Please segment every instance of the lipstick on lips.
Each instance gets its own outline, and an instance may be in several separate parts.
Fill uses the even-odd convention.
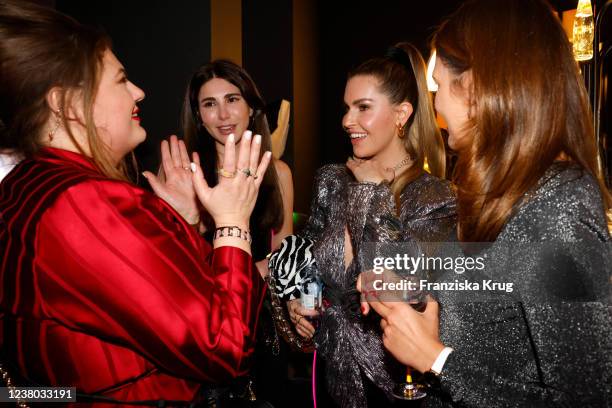
[[[133,109],[132,114],[132,119],[138,122],[142,121],[138,115],[138,114],[140,110],[136,105]]]

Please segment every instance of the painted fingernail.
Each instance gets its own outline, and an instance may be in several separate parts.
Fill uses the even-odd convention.
[[[260,144],[261,142],[261,135],[256,135],[255,138],[255,143]]]
[[[250,130],[246,130],[248,131],[245,131],[244,136],[247,141],[251,139],[252,135],[252,132]]]
[[[194,173],[196,173],[197,167],[196,169],[196,164],[193,162],[191,162],[190,165],[191,171]]]
[[[361,306],[361,313],[364,314],[365,314],[365,308],[362,304]]]
[[[235,137],[233,133],[229,135],[227,140],[229,141],[227,142],[233,142],[235,141]]]
[[[270,151],[268,151],[265,153],[266,157],[270,157],[272,154],[272,152]]]

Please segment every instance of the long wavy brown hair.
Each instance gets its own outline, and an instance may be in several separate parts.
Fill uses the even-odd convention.
[[[396,178],[391,187],[397,204],[404,187],[422,174],[425,160],[427,160],[431,174],[441,178],[445,178],[445,152],[444,143],[437,125],[431,97],[427,87],[426,76],[426,65],[419,51],[410,43],[402,42],[389,49],[386,56],[374,58],[367,60],[349,73],[348,79],[358,75],[371,75],[379,80],[379,88],[388,97],[392,104],[399,104],[406,101],[412,105],[413,113],[403,128],[404,135],[403,142],[406,151],[413,160],[411,167]]]
[[[212,61],[199,67],[191,77],[184,98],[182,114],[182,125],[185,142],[190,151],[197,151],[202,159],[204,175],[209,184],[214,185],[218,184],[217,169],[218,158],[215,145],[215,140],[207,131],[200,118],[198,96],[201,88],[205,83],[214,78],[221,78],[238,87],[247,104],[253,111],[248,128],[255,134],[262,135],[262,145],[260,156],[266,151],[271,151],[271,136],[266,115],[266,106],[263,99],[252,78],[242,67],[228,60],[220,60]],[[253,226],[262,231],[277,230],[283,226],[283,204],[279,181],[275,166],[271,163],[264,176],[254,211],[251,218]],[[204,218],[208,228],[214,229],[214,224],[210,218]]]
[[[597,159],[598,154],[586,91],[565,32],[550,6],[542,0],[476,0],[466,3],[439,28],[433,41],[439,57],[450,70],[455,79],[452,84],[457,92],[465,92],[470,102],[469,119],[465,130],[467,143],[460,153],[454,173],[454,181],[458,188],[458,233],[461,241],[494,241],[510,216],[517,201],[536,185],[555,160],[564,159],[566,163],[575,163],[598,180],[606,209],[611,203]]]

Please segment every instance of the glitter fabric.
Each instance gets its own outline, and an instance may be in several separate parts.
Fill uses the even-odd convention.
[[[576,167],[556,164],[548,171],[532,194],[526,195],[493,244],[482,252],[487,260],[486,275],[515,284],[514,293],[499,293],[485,303],[470,302],[453,292],[439,293],[440,309],[440,332],[442,343],[454,348],[442,371],[440,393],[429,396],[427,407],[609,407],[611,403],[612,377],[612,328],[609,309],[610,273],[612,266],[611,243],[598,186],[592,177]],[[452,273],[440,279],[453,279]]]
[[[394,385],[401,380],[401,375],[392,375],[390,366],[397,363],[383,348],[379,323],[373,312],[369,318],[363,318],[360,313],[359,295],[355,288],[357,277],[364,269],[360,262],[367,242],[426,241],[432,242],[446,240],[455,227],[455,200],[449,182],[440,180],[428,174],[424,174],[405,187],[401,195],[401,209],[399,219],[396,215],[394,197],[387,184],[357,183],[344,165],[329,165],[320,169],[317,175],[310,219],[302,235],[314,241],[313,251],[324,286],[324,298],[330,303],[323,314],[315,339],[319,355],[326,359],[326,379],[329,393],[341,407],[361,408],[366,406],[366,388],[373,383],[389,395]],[[346,226],[350,234],[354,257],[347,269],[344,265],[344,230]]]

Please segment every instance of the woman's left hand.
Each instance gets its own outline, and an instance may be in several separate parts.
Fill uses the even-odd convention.
[[[421,313],[413,309],[408,303],[396,300],[385,301],[376,295],[375,291],[366,291],[362,286],[362,276],[360,275],[357,282],[357,290],[363,293],[367,293],[365,301],[362,301],[362,313],[367,314],[371,306],[381,317],[381,327],[383,331],[383,343],[385,347],[397,360],[406,365],[414,368],[421,372],[430,370],[434,362],[444,347],[439,338],[439,320],[438,316],[439,308],[438,303],[430,299],[427,304],[425,311]]]
[[[351,171],[358,182],[368,182],[379,183],[385,180],[392,181],[394,178],[394,174],[393,170],[385,169],[380,163],[373,159],[361,160],[363,159],[357,159],[350,157],[346,163],[347,168]]]
[[[180,140],[173,134],[168,141],[164,140],[161,145],[162,169],[165,177],[159,177],[148,171],[143,172],[144,177],[147,179],[155,193],[172,207],[190,224],[194,225],[198,223],[200,219],[200,212],[192,179],[191,162],[184,142]],[[198,156],[194,154],[194,162],[199,165],[199,160]]]

